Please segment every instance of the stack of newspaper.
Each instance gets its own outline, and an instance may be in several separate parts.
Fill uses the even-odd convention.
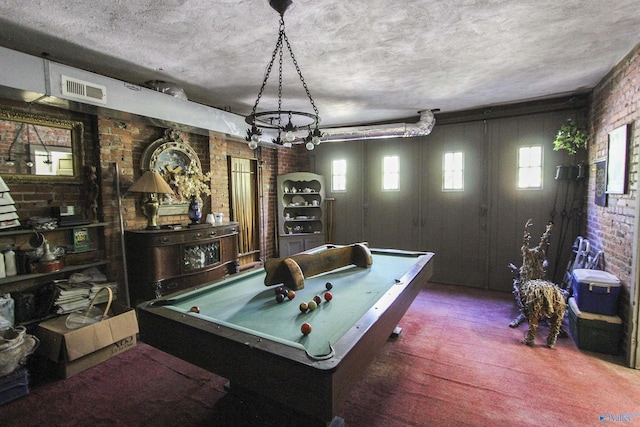
[[[89,295],[90,297],[91,286],[83,283],[72,284],[68,282],[60,282],[55,285],[59,288],[58,296],[55,301],[56,311],[59,314],[64,314],[83,309],[89,306],[90,302]]]
[[[57,314],[64,314],[84,309],[88,307],[93,299],[95,304],[107,303],[108,299],[108,292],[99,292],[102,288],[107,287],[111,289],[115,300],[117,292],[117,282],[106,282],[106,276],[93,267],[80,273],[76,273],[72,274],[68,281],[62,281],[57,283],[59,290],[58,296],[55,302],[56,310]]]

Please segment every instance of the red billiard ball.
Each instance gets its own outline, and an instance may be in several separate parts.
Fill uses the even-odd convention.
[[[331,282],[327,282],[325,285],[325,286],[327,290],[331,290],[333,287],[332,283]]]
[[[280,293],[276,295],[276,301],[277,303],[281,303],[283,302],[285,298],[283,294]]]
[[[301,331],[303,335],[307,335],[311,332],[312,328],[310,324],[308,323],[304,323],[301,327]]]
[[[276,295],[279,294],[281,294],[283,292],[283,288],[281,286],[277,286],[274,290]]]
[[[326,293],[325,291],[324,297],[326,301],[331,301],[331,300],[333,296],[330,291],[329,293],[328,290]]]
[[[192,312],[196,313],[200,313],[200,310],[198,306],[195,306],[191,307],[189,311]]]
[[[312,299],[317,303],[315,304],[320,304],[322,302],[322,298],[318,295],[317,295]]]
[[[308,304],[304,302],[302,302],[301,304],[300,302],[299,308],[302,313],[305,313],[308,309]]]
[[[307,304],[309,310],[312,311],[316,309],[317,307],[317,303],[314,301],[309,301]]]
[[[289,290],[287,293],[287,297],[291,300],[294,299],[296,294],[295,293],[293,290]]]

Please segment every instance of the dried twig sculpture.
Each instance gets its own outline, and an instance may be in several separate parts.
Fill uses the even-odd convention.
[[[533,248],[529,247],[531,236],[528,230],[533,221],[527,220],[521,249],[522,257],[522,265],[518,271],[513,265],[509,266],[516,275],[514,279],[514,294],[522,312],[521,316],[512,322],[510,326],[515,327],[524,319],[528,320],[529,327],[524,340],[525,345],[533,346],[540,318],[548,318],[550,322],[550,330],[547,339],[547,346],[551,349],[555,345],[566,309],[566,303],[565,296],[560,288],[555,284],[544,279],[545,271],[546,250],[552,225],[547,225],[538,245]]]

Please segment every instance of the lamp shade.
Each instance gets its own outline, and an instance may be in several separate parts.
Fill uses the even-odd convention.
[[[174,192],[165,180],[160,175],[156,170],[149,170],[144,172],[142,176],[128,189],[129,192],[148,193],[169,194],[173,194]]]

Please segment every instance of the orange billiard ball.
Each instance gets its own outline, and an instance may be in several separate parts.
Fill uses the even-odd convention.
[[[295,293],[293,290],[289,290],[287,293],[287,296],[289,300],[290,300],[294,299],[296,294]]]
[[[303,335],[307,335],[311,332],[312,328],[310,324],[308,323],[304,323],[301,327],[301,331]]]

